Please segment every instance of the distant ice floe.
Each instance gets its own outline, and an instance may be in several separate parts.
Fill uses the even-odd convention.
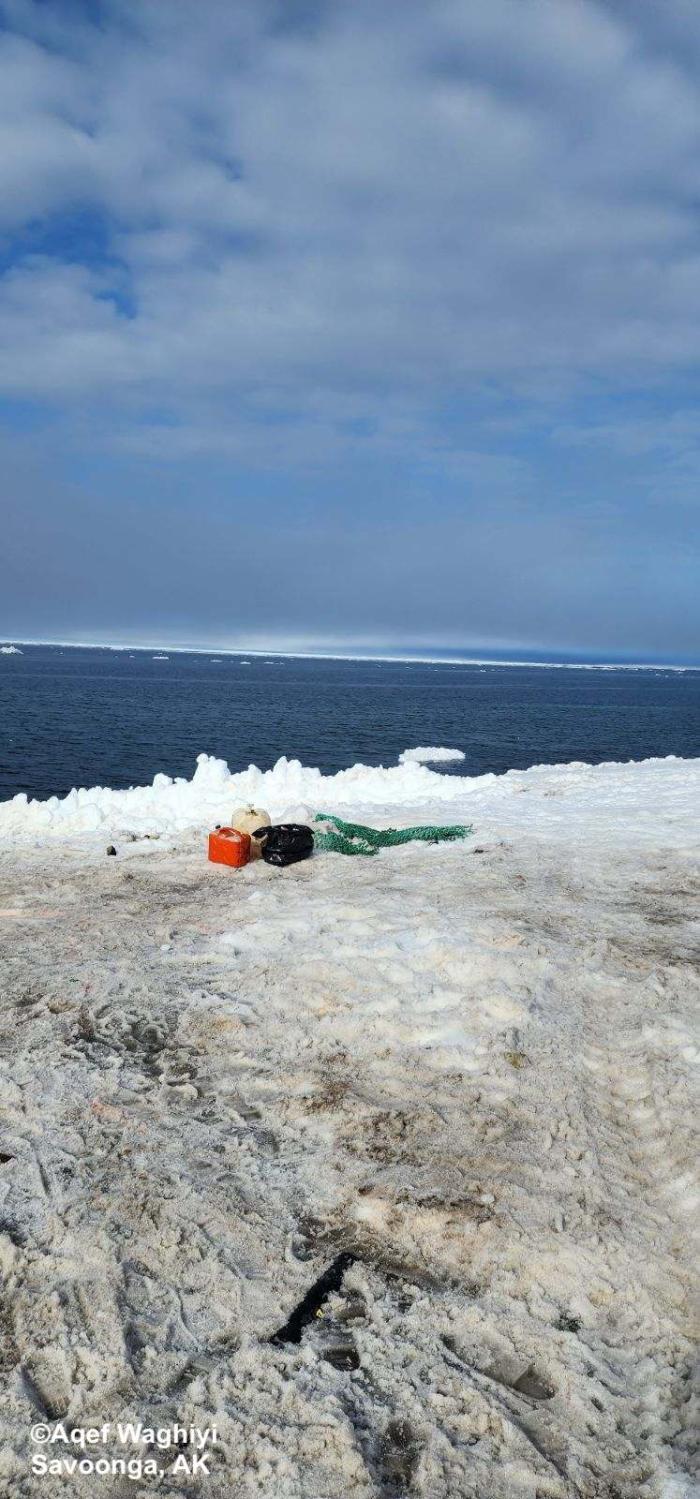
[[[13,655],[24,654],[15,644],[4,644],[0,646],[0,654],[9,655]]]
[[[153,660],[170,660],[169,656],[162,654],[157,654],[152,657]]]
[[[460,762],[466,758],[462,750],[443,747],[422,747],[408,748],[399,755],[399,764],[416,763]]]

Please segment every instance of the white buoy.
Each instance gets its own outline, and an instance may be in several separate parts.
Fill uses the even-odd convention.
[[[257,830],[271,825],[271,819],[266,810],[249,805],[235,809],[230,820],[230,826],[240,832],[246,833],[251,837],[250,852],[250,859],[255,860],[261,858],[262,844],[252,836]]]

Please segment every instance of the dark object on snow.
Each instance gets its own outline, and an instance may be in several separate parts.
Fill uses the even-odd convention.
[[[281,867],[303,860],[312,854],[314,846],[314,838],[310,827],[298,824],[278,824],[268,827],[261,827],[253,834],[253,838],[261,843],[263,859],[266,863]]]
[[[343,1252],[337,1256],[328,1268],[313,1284],[282,1327],[269,1339],[273,1345],[282,1346],[289,1343],[296,1344],[300,1343],[304,1329],[315,1317],[318,1311],[332,1293],[340,1289],[345,1272],[356,1260],[356,1256],[350,1252]]]
[[[565,1331],[576,1334],[580,1331],[582,1323],[580,1318],[562,1312],[555,1325],[558,1330]]]
[[[117,851],[114,845],[109,845],[106,850],[107,856],[116,856]]]
[[[322,1357],[335,1368],[342,1371],[355,1370],[360,1367],[360,1359],[356,1349],[350,1342],[328,1346],[322,1350]]]

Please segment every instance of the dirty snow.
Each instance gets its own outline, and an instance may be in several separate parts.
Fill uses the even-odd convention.
[[[693,1228],[697,1223],[693,1091],[700,1048],[692,1007],[697,1001],[698,761],[650,761],[640,765],[541,767],[500,777],[443,777],[418,764],[325,776],[291,762],[232,776],[222,762],[201,758],[192,781],[0,807],[0,1028],[0,1259],[4,1286],[0,1332],[0,1492],[14,1499],[138,1495],[303,1499],[690,1499]],[[463,844],[395,847],[370,860],[325,854],[281,872],[258,862],[237,873],[205,862],[203,829],[249,798],[278,816],[293,805],[372,816],[375,821],[473,821],[475,835]],[[208,1479],[31,1478],[30,1423],[65,1418],[72,1426],[129,1420],[218,1427]],[[325,1268],[342,1252],[356,1258],[297,1346],[269,1342]],[[104,857],[109,831],[118,857]]]

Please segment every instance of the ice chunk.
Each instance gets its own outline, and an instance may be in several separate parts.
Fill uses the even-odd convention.
[[[460,762],[466,758],[462,750],[443,747],[419,747],[404,750],[399,757],[399,764],[414,763]]]

